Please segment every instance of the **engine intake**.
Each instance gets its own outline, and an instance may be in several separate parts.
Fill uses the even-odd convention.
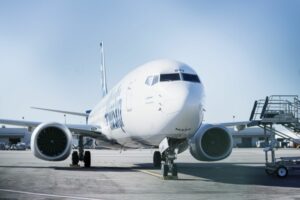
[[[193,157],[197,159],[197,160],[206,161],[215,161],[224,159],[230,155],[231,153],[233,144],[232,137],[227,128],[219,125],[213,125],[208,124],[201,126],[193,137],[190,141],[190,151]]]
[[[64,160],[70,155],[72,146],[72,135],[67,127],[61,124],[57,123],[45,123],[38,126],[34,131],[32,135],[31,142],[31,148],[35,156],[41,159],[49,161],[59,161]]]

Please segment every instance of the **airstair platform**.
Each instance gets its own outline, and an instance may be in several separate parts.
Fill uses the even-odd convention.
[[[291,131],[295,133],[300,134],[300,119],[299,121],[300,113],[300,103],[299,99],[297,95],[271,95],[273,96],[268,96],[264,99],[259,100],[255,101],[250,117],[250,121],[259,122],[260,125],[279,124],[285,127]]]
[[[280,137],[284,138],[295,143],[299,143],[299,138],[298,140],[285,133],[274,129],[273,126],[276,125],[280,125],[284,127],[295,134],[295,135],[300,136],[300,103],[299,99],[297,95],[271,95],[273,96],[268,96],[264,99],[256,100],[255,102],[250,116],[251,126],[258,126],[264,129],[265,140],[266,148],[264,148],[265,154],[266,167],[265,169],[267,174],[277,174],[278,177],[286,177],[289,170],[293,170],[300,169],[300,157],[288,157],[276,158],[275,153],[277,146],[277,141],[275,137],[276,135]],[[271,154],[271,159],[269,159],[269,154]]]

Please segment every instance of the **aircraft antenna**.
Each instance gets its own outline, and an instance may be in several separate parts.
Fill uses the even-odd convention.
[[[104,97],[107,93],[107,88],[106,75],[105,60],[104,53],[104,49],[103,42],[100,42],[101,59],[101,64],[100,68],[101,76],[101,81],[102,93],[102,97]]]

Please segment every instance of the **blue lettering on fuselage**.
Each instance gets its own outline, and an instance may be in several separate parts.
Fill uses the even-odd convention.
[[[111,130],[117,129],[120,128],[124,131],[123,128],[124,126],[122,116],[122,100],[120,97],[120,88],[116,91],[117,92],[112,94],[114,100],[113,102],[108,108],[105,113],[105,117],[107,126],[109,126]]]
[[[105,117],[107,125],[113,130],[115,129],[122,128],[124,126],[122,118],[122,108],[121,110],[122,103],[122,99],[120,99],[111,107],[110,107],[109,111],[105,113]]]

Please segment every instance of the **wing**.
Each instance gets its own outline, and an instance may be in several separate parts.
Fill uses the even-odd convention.
[[[87,113],[71,112],[71,111],[58,110],[45,108],[34,107],[30,107],[33,109],[47,111],[59,113],[74,115],[86,117],[88,117],[89,114]]]
[[[89,125],[85,125],[69,124],[64,125],[74,134],[75,134],[92,137],[95,138],[103,138],[103,134],[101,132],[101,127],[97,126]],[[21,120],[14,120],[4,119],[0,119],[0,124],[14,125],[17,126],[25,126],[29,128],[30,129],[34,128],[42,124],[42,122],[38,122]]]
[[[216,125],[220,125],[228,127],[234,127],[235,132],[236,131],[240,131],[245,129],[245,128],[258,125],[255,121],[241,121],[239,122],[234,122],[220,123],[214,124]]]

